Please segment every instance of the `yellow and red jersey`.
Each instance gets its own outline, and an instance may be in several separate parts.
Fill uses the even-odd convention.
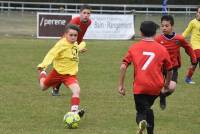
[[[127,66],[132,63],[133,64],[134,72],[133,93],[136,94],[141,94],[158,95],[160,94],[160,90],[163,88],[164,82],[162,71],[163,66],[168,70],[170,70],[172,66],[171,67],[171,63],[169,55],[166,49],[161,45],[155,41],[153,40],[146,40],[144,39],[132,45],[123,59],[123,64],[126,64]]]
[[[42,62],[36,67],[44,68],[44,69],[48,67],[48,65],[50,65],[53,61],[53,67],[59,74],[63,74],[76,75],[78,71],[78,65],[79,61],[78,52],[78,44],[76,43],[70,43],[65,39],[67,38],[61,38],[55,45],[54,47],[50,49],[50,50],[47,54]]]
[[[168,38],[163,34],[157,35],[155,38],[156,41],[166,48],[170,56],[170,57],[172,64],[173,67],[177,67],[177,68],[181,67],[181,62],[180,47],[183,47],[184,48],[186,53],[190,56],[191,60],[192,63],[196,63],[196,57],[194,52],[190,45],[184,38],[182,35],[179,35],[174,33],[174,36],[172,38]]]
[[[192,46],[192,47],[195,51],[195,49],[200,49],[200,21],[196,20],[198,19],[195,19],[191,20],[188,26],[185,30],[182,35],[185,37],[189,36],[191,32],[191,37],[190,42]]]

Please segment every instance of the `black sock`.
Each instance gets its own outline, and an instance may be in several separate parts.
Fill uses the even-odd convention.
[[[136,121],[139,126],[139,122],[143,120],[146,120],[146,111],[142,112],[137,112],[136,117]]]
[[[148,134],[153,134],[154,126],[154,114],[152,109],[149,109],[147,113],[147,124],[148,122],[147,130]]]

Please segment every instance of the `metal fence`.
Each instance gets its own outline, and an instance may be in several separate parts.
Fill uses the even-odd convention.
[[[1,9],[0,18],[0,36],[31,36],[36,37],[36,12],[57,12],[74,13],[78,13],[80,8],[84,4],[78,3],[80,4],[68,3],[51,3],[29,2],[20,2],[4,1],[0,1],[0,11]],[[141,22],[145,20],[152,20],[160,24],[160,18],[162,14],[162,5],[121,5],[113,4],[115,5],[107,4],[89,4],[92,8],[92,13],[103,14],[135,14],[135,25],[136,35],[140,34],[138,28]],[[175,19],[175,29],[179,34],[183,31],[187,24],[194,16],[197,5],[189,5],[185,6],[179,5],[168,5],[168,13],[173,15]]]
[[[17,10],[22,12],[23,13],[25,11],[45,11],[52,12],[56,11],[56,12],[60,11],[67,12],[79,12],[80,6],[84,5],[80,3],[55,3],[35,2],[24,2],[4,1],[0,1],[0,5],[1,12],[5,11],[9,11],[13,10],[15,11]],[[111,4],[89,4],[92,8],[94,13],[125,13],[123,14],[129,13],[134,11],[136,13],[160,13],[162,10],[162,5],[129,5]],[[197,5],[168,5],[167,8],[170,14],[171,13],[180,13],[187,14],[194,13],[194,9],[195,11],[197,7]]]

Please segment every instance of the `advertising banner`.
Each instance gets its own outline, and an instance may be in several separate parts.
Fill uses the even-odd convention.
[[[59,38],[63,35],[65,27],[71,19],[72,17],[72,15],[57,13],[38,13],[37,16],[37,38]]]
[[[84,39],[89,39],[110,40],[125,40],[130,39],[134,36],[135,32],[134,25],[134,16],[132,15],[119,15],[99,14],[92,14],[91,17],[92,23],[89,27],[84,37]],[[65,27],[73,17],[80,15],[78,14],[55,13],[37,13],[37,38],[60,38],[63,34]]]
[[[84,37],[86,39],[103,39],[107,40],[118,39],[127,40],[125,39],[130,39],[134,36],[135,32],[134,25],[134,16],[132,15],[109,15],[96,14],[92,15],[91,16],[92,24],[89,28]]]

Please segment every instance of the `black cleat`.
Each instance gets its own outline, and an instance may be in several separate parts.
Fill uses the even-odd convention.
[[[59,91],[59,89],[53,88],[52,91],[52,96],[60,96]]]
[[[78,115],[80,116],[81,119],[84,115],[85,113],[86,112],[82,109],[78,111]]]
[[[165,96],[162,94],[160,94],[160,108],[163,110],[167,109],[166,108],[166,96]]]

